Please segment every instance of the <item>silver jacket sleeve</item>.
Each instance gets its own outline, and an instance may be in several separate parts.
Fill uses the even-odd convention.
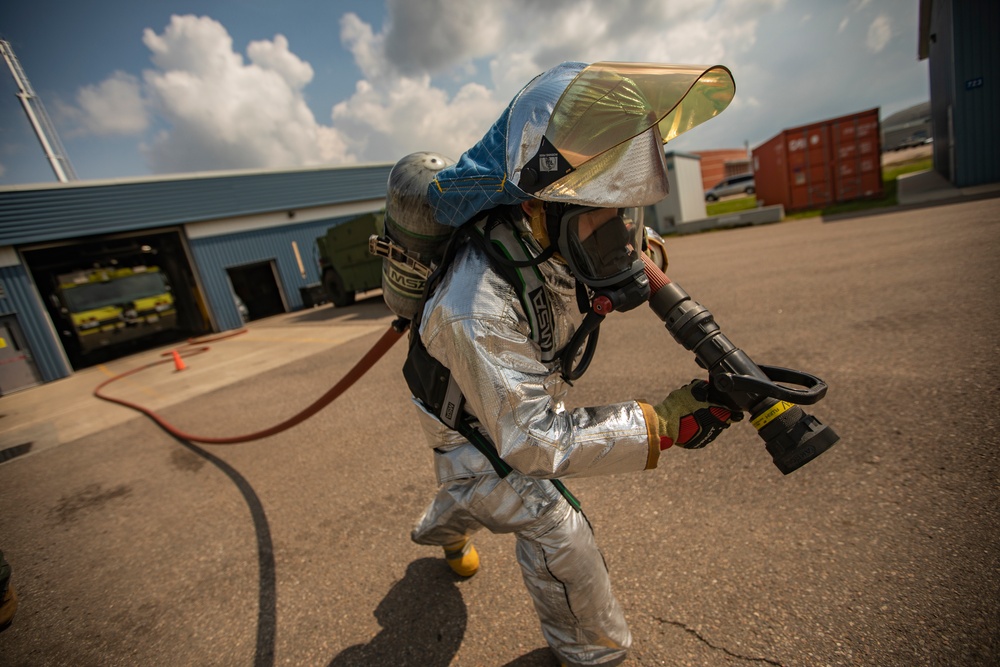
[[[583,477],[655,468],[659,453],[654,417],[635,401],[609,405],[565,410],[560,399],[565,390],[556,365],[542,364],[539,346],[531,339],[528,320],[515,291],[506,280],[493,271],[487,258],[478,248],[468,244],[459,251],[450,270],[425,307],[420,334],[429,353],[450,369],[466,399],[466,409],[478,420],[506,463],[522,474],[543,478]],[[423,411],[424,429],[437,452],[439,482],[492,470],[488,462],[457,435]],[[564,266],[552,260],[541,265],[552,313],[553,331],[557,350],[566,344],[582,319],[577,306],[574,280]]]

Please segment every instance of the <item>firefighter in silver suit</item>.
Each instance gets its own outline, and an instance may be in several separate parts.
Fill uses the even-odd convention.
[[[437,223],[472,229],[470,239],[459,244],[425,304],[418,322],[419,340],[430,356],[449,370],[464,399],[464,413],[510,469],[502,475],[488,457],[423,402],[415,399],[434,458],[439,491],[413,529],[413,541],[442,548],[447,562],[458,575],[473,576],[480,566],[472,537],[480,529],[516,535],[516,557],[547,643],[563,665],[615,665],[624,659],[632,637],[589,522],[559,480],[656,468],[662,450],[673,444],[689,448],[703,447],[741,415],[710,402],[706,383],[697,381],[673,391],[658,406],[635,400],[568,410],[563,403],[570,367],[583,356],[580,339],[600,298],[604,309],[624,311],[649,299],[641,255],[644,242],[643,209],[668,195],[663,143],[724,109],[736,89],[725,67],[702,68],[630,63],[564,63],[536,77],[513,100],[489,132],[456,163],[436,173],[426,192]],[[509,266],[538,282],[534,292],[503,271],[505,257]],[[525,258],[511,262],[509,253],[489,250],[517,245]],[[485,243],[471,242],[476,233],[487,238]]]

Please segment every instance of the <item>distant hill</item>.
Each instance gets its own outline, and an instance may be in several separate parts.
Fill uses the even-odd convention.
[[[911,147],[925,143],[932,139],[930,102],[926,101],[902,110],[887,117],[881,121],[883,151],[891,151]]]

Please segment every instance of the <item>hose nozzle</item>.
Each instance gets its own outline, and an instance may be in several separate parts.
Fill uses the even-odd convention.
[[[708,310],[696,302],[679,286],[672,281],[643,253],[644,268],[650,285],[650,306],[677,342],[695,354],[698,364],[707,370],[716,388],[728,395],[732,404],[749,413],[751,422],[764,442],[775,464],[783,474],[788,474],[820,455],[840,439],[834,430],[798,407],[817,402],[826,394],[827,386],[822,380],[800,371],[756,364],[724,335]],[[801,389],[788,388],[776,382],[800,385]]]

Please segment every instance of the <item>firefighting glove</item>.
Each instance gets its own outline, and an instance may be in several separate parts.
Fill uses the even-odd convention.
[[[664,401],[654,407],[658,420],[658,433],[660,437],[660,450],[665,449],[675,444],[681,447],[691,449],[702,448],[712,441],[732,423],[743,419],[742,412],[708,402],[710,390],[709,383],[702,380],[693,380],[692,382],[670,393]]]

